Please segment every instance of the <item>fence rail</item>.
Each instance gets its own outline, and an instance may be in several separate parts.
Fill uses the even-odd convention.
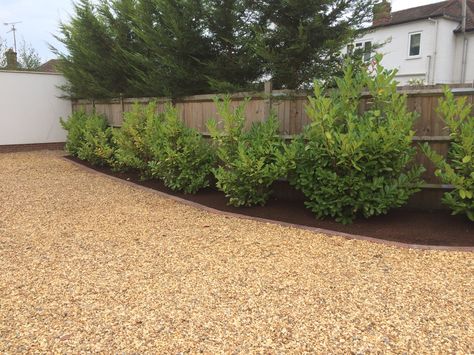
[[[152,101],[157,102],[157,111],[162,112],[166,103],[172,103],[179,111],[182,119],[186,125],[196,129],[205,136],[209,136],[206,125],[207,121],[212,118],[218,118],[216,108],[213,100],[217,95],[196,95],[173,100],[166,98],[121,98],[106,100],[76,100],[72,102],[73,111],[82,110],[89,112],[95,111],[104,115],[112,126],[120,127],[123,119],[123,113],[130,111],[135,103],[145,105]],[[254,92],[238,93],[230,95],[233,105],[237,106],[246,98],[250,99],[246,106],[246,126],[250,127],[252,123],[265,120],[272,111],[276,113],[280,126],[280,134],[286,139],[290,139],[301,132],[304,126],[310,122],[305,110],[308,93],[283,90],[271,90],[271,84],[266,84],[264,92]],[[403,88],[399,91],[407,96],[407,107],[409,111],[417,112],[419,117],[414,126],[415,133],[414,144],[426,142],[443,155],[447,154],[451,139],[447,132],[446,125],[436,112],[439,98],[443,96],[443,89],[439,87],[407,87]],[[415,206],[439,207],[441,193],[451,187],[447,185],[443,185],[434,174],[435,169],[431,162],[419,151],[415,160],[427,168],[424,176],[426,193],[417,195]],[[458,96],[465,96],[470,104],[474,103],[474,88],[463,85],[451,85],[453,93]],[[367,106],[369,98],[362,96],[360,109],[363,111]]]

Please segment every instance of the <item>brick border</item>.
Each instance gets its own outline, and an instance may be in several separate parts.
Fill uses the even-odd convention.
[[[28,151],[49,150],[64,150],[65,142],[54,142],[52,143],[42,143],[24,144],[4,145],[0,145],[0,153],[24,152]]]
[[[367,241],[388,246],[409,249],[433,251],[447,251],[474,252],[474,247],[439,246],[431,245],[410,244],[374,238],[365,236],[346,233],[330,230],[285,222],[250,216],[229,212],[223,211],[213,208],[191,201],[143,186],[136,184],[133,182],[118,178],[93,169],[77,162],[70,160],[65,157],[62,157],[63,160],[85,171],[111,179],[144,191],[153,193],[165,198],[208,212],[220,215],[278,225],[306,230],[320,234],[324,234],[329,237],[336,236],[351,240],[356,240]]]

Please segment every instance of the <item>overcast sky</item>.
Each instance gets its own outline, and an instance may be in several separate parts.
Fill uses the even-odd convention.
[[[58,24],[60,20],[67,21],[72,10],[72,0],[0,0],[0,38],[7,40],[8,46],[13,46],[13,41],[11,33],[7,33],[9,27],[2,24],[6,22],[22,21],[22,23],[16,25],[18,29],[17,34],[17,43],[23,39],[34,47],[39,53],[43,60],[51,59],[54,55],[49,50],[48,43],[57,46],[61,45],[54,39],[53,34],[57,34]],[[396,11],[401,9],[423,5],[440,1],[441,0],[392,0],[392,9]]]

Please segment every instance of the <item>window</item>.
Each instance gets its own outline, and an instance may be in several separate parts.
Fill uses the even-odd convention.
[[[364,43],[364,47],[363,58],[365,62],[370,61],[371,57],[372,47],[372,43],[369,41],[368,41]]]
[[[347,45],[346,52],[347,54],[352,55],[354,51],[354,44],[350,43],[352,44]]]
[[[348,50],[350,47],[350,52],[348,53],[352,53],[352,50],[355,48],[355,53],[361,55],[364,61],[370,61],[372,52],[372,45],[371,41],[364,41],[366,42],[361,42],[355,43],[355,46],[354,45],[348,46]]]
[[[418,33],[410,33],[409,36],[409,57],[413,57],[420,56],[421,52],[421,32],[416,32]]]

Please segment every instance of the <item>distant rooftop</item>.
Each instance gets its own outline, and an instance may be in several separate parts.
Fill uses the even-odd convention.
[[[59,64],[59,59],[51,59],[40,66],[37,70],[39,72],[49,72],[53,73],[58,72],[60,71],[57,69],[58,62]]]

